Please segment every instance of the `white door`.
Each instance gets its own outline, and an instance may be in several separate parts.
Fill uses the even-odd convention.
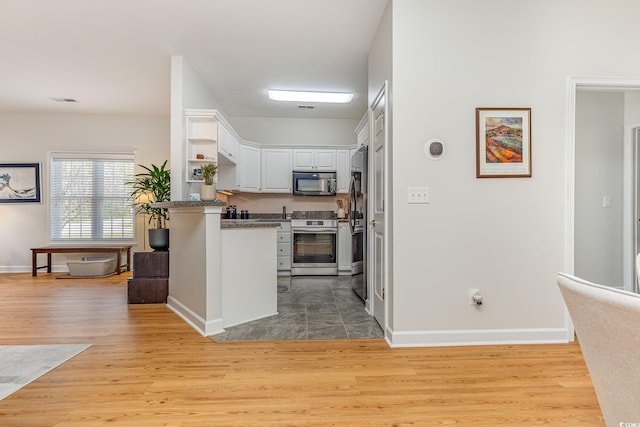
[[[386,82],[372,106],[372,145],[369,151],[370,158],[369,167],[369,204],[370,214],[369,234],[370,260],[369,275],[371,279],[372,297],[372,314],[385,331],[386,312],[385,307],[386,281],[385,274],[386,254],[385,249],[386,245],[385,238],[385,191],[386,163],[385,146],[387,142]]]

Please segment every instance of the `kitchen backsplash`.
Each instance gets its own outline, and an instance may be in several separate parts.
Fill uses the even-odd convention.
[[[284,205],[288,213],[294,211],[331,210],[337,212],[338,208],[337,199],[348,200],[348,194],[340,194],[335,197],[327,196],[294,196],[287,194],[265,194],[243,193],[238,193],[228,197],[227,205],[236,205],[238,210],[247,210],[254,213],[281,213]]]

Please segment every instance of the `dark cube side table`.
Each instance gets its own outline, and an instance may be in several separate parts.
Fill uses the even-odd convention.
[[[158,252],[139,252],[133,254],[133,277],[128,280],[128,304],[134,304],[157,303],[166,303],[168,295],[169,257],[169,252]]]

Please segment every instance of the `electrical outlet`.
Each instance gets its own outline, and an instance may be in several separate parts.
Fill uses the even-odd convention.
[[[426,204],[430,203],[430,194],[429,187],[408,187],[408,204]]]
[[[261,212],[262,212],[263,208],[263,205],[259,203],[257,205],[257,210]]]
[[[476,306],[477,304],[474,296],[477,294],[480,294],[480,290],[478,289],[469,289],[468,292],[468,301],[470,306]]]

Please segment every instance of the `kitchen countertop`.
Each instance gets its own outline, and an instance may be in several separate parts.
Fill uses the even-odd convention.
[[[226,206],[226,202],[219,200],[214,200],[210,201],[180,201],[160,202],[152,203],[150,207],[157,208],[169,208],[192,207],[205,207],[209,206],[222,207]]]
[[[277,314],[277,253],[276,249],[278,221],[259,221],[241,220],[221,221],[225,203],[221,201],[177,201],[157,204],[153,207],[168,208],[172,214],[170,226],[171,233],[170,282],[167,306],[205,337],[223,332],[225,327],[243,323]],[[251,259],[251,268],[246,268],[247,259]]]
[[[283,219],[277,216],[281,214],[255,214],[255,216],[249,219],[226,219],[222,215],[220,222],[220,229],[226,229],[249,228],[259,228],[276,227],[280,226],[281,222],[288,222],[291,218]],[[179,201],[161,202],[153,203],[151,206],[155,208],[181,208],[204,207],[223,207],[227,204],[220,200],[214,200],[212,201]]]

